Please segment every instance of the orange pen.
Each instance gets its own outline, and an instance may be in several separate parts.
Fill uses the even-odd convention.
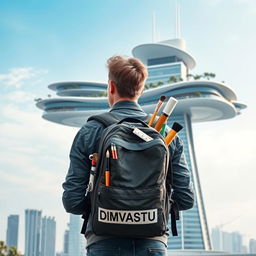
[[[109,163],[109,159],[110,155],[109,150],[106,151],[107,165],[107,169],[105,171],[105,186],[110,186],[110,174]]]

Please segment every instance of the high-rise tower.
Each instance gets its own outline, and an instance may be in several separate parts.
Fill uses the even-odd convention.
[[[226,85],[222,83],[205,80],[200,80],[188,81],[187,78],[190,71],[196,64],[194,58],[185,51],[185,41],[180,39],[173,39],[160,42],[140,45],[135,47],[132,52],[135,57],[139,58],[142,62],[148,66],[149,77],[147,81],[148,88],[140,98],[139,103],[147,113],[153,113],[156,104],[160,96],[164,95],[168,98],[172,96],[178,99],[178,103],[168,122],[169,125],[176,121],[183,125],[184,129],[179,133],[184,143],[184,150],[189,168],[191,171],[196,193],[196,202],[194,208],[187,211],[181,212],[181,218],[178,224],[178,230],[180,235],[177,237],[170,237],[168,244],[169,249],[187,250],[191,249],[206,250],[212,250],[200,182],[195,155],[192,131],[192,122],[202,122],[232,118],[239,114],[242,109],[246,107],[244,104],[238,102],[235,93]],[[107,84],[100,83],[80,82],[63,82],[49,85],[49,88],[55,90],[59,96],[65,97],[47,99],[38,102],[37,106],[44,110],[43,117],[48,120],[66,125],[75,126],[82,126],[90,115],[99,113],[108,110],[107,97],[99,97],[106,88]]]
[[[16,247],[17,249],[18,243],[18,235],[19,219],[19,215],[12,215],[8,216],[7,230],[6,237],[6,243],[8,247]]]
[[[84,256],[85,240],[84,236],[80,233],[82,225],[82,220],[80,216],[71,214],[70,215],[69,229],[68,240],[68,256]]]
[[[42,218],[42,222],[41,239],[41,252],[40,256],[55,256],[55,251],[56,233],[56,222],[54,218],[55,217],[46,217],[46,216]]]
[[[40,254],[40,248],[41,228],[41,218],[42,212],[37,210],[32,210],[29,209],[25,210],[25,255],[28,256],[39,256]]]

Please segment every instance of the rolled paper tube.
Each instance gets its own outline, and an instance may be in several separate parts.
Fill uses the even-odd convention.
[[[164,110],[163,108],[163,113],[167,114],[169,116],[172,112],[176,105],[178,101],[178,100],[172,97],[170,97],[166,105],[165,106]]]
[[[162,126],[166,121],[168,119],[168,115],[164,114],[162,114],[159,118],[154,128],[159,132],[161,130]]]
[[[175,107],[178,101],[175,98],[171,97],[170,98],[165,107],[154,128],[159,132],[161,130],[162,126],[167,120]]]

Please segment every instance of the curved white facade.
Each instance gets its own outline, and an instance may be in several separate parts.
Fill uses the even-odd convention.
[[[239,114],[241,109],[246,107],[244,104],[237,102],[237,98],[234,92],[229,87],[224,84],[210,81],[191,81],[189,82],[182,82],[174,84],[168,84],[152,89],[146,90],[140,99],[139,102],[144,110],[149,113],[153,112],[157,101],[161,95],[165,95],[168,97],[176,97],[179,101],[173,113],[175,115],[186,113],[190,115],[192,122],[204,122],[232,118]],[[89,87],[89,89],[78,87],[77,89],[70,87],[78,82],[67,82],[65,83],[53,84],[48,87],[55,90],[56,90],[58,95],[65,95],[65,97],[45,99],[37,103],[37,107],[44,110],[43,118],[53,122],[61,123],[61,124],[79,127],[83,125],[88,117],[93,113],[100,113],[109,109],[106,97],[87,97],[92,90],[95,93],[106,91],[107,85],[102,83],[100,89],[93,83],[88,82],[84,83],[80,82],[79,86]],[[66,85],[68,89],[62,90],[58,90],[58,85]],[[83,96],[77,96],[78,94]]]
[[[168,40],[157,43],[152,43],[139,45],[135,47],[132,51],[133,56],[140,59],[143,63],[147,65],[148,63],[147,64],[148,59],[150,59],[161,58],[169,56],[175,56],[182,60],[189,69],[193,69],[195,67],[196,63],[194,58],[189,54],[185,51],[185,44],[184,40],[179,39],[175,39],[173,40]]]

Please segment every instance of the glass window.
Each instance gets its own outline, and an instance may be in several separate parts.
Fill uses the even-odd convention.
[[[182,61],[182,60],[175,56],[166,56],[168,57],[156,58],[152,59],[148,59],[147,64],[148,66],[155,65],[164,64],[176,62]]]

